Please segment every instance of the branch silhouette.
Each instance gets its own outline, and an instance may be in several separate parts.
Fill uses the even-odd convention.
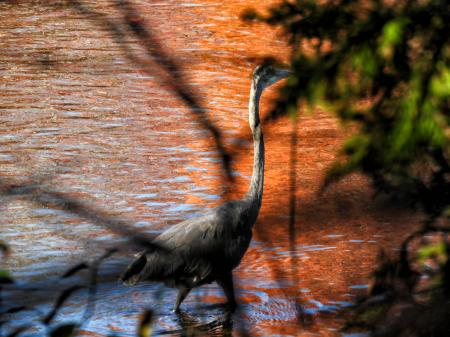
[[[218,152],[222,159],[222,163],[226,178],[229,182],[233,181],[231,165],[232,158],[225,148],[222,138],[221,132],[208,117],[198,98],[193,92],[182,75],[182,71],[176,61],[165,52],[163,46],[159,43],[151,29],[144,23],[144,19],[140,16],[138,12],[130,2],[125,0],[117,0],[114,5],[123,13],[123,25],[133,33],[138,39],[144,47],[149,59],[154,61],[167,74],[168,78],[162,79],[172,90],[187,106],[201,127],[208,131],[213,138]],[[68,5],[87,18],[109,30],[119,46],[121,46],[127,58],[132,62],[140,66],[142,70],[149,74],[153,74],[148,62],[135,55],[125,42],[125,33],[120,25],[111,20],[105,14],[97,12],[89,8],[81,2],[76,0],[69,0]]]

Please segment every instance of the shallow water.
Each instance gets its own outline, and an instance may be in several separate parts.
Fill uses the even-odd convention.
[[[156,46],[147,49],[121,24],[123,15],[112,2],[98,1],[88,7],[122,29],[126,36],[120,43],[104,23],[67,6],[49,7],[44,1],[0,2],[0,112],[0,178],[17,185],[38,180],[47,188],[79,200],[114,217],[124,218],[131,228],[153,235],[181,220],[198,215],[228,198],[238,197],[245,193],[252,167],[252,153],[246,118],[250,75],[259,57],[271,54],[287,60],[289,51],[280,33],[264,25],[245,26],[238,17],[246,7],[269,6],[271,2],[232,0],[225,2],[198,0],[186,2],[165,0],[158,2],[134,1],[141,23],[151,29],[167,55],[179,63],[186,90],[195,94],[213,122],[222,132],[226,146],[233,155],[233,182],[225,182],[220,157],[208,131],[199,126],[193,114],[173,91],[170,76],[147,52]],[[345,135],[335,120],[322,110],[298,119],[296,175],[296,221],[294,227],[289,227],[290,136],[293,122],[285,118],[265,126],[267,157],[263,205],[249,250],[235,273],[240,309],[232,318],[231,333],[239,337],[245,329],[255,336],[340,335],[337,329],[343,323],[341,312],[352,305],[356,297],[367,290],[375,257],[380,247],[392,250],[415,217],[372,200],[370,188],[362,177],[352,176],[320,195],[316,193],[327,167],[331,162]],[[175,291],[160,285],[143,284],[133,287],[118,285],[114,280],[138,247],[123,245],[126,240],[85,218],[20,198],[3,197],[1,208],[1,239],[11,244],[11,256],[2,261],[2,266],[11,270],[18,283],[4,292],[6,306],[35,305],[38,310],[19,312],[11,315],[11,323],[18,325],[34,320],[36,324],[23,335],[41,336],[44,328],[36,321],[50,310],[60,290],[83,281],[82,276],[60,280],[64,272],[81,261],[92,261],[113,246],[127,247],[101,264],[100,273],[104,279],[98,290],[92,316],[83,326],[83,335],[106,336],[112,331],[122,336],[133,336],[141,313],[146,308],[154,309],[154,335],[180,335],[183,326],[197,326],[203,334],[223,334],[229,323],[222,307],[223,295],[214,283],[196,290],[183,303],[184,316],[177,316],[170,311],[175,299]],[[72,295],[55,322],[82,320],[88,291],[82,290]],[[270,89],[262,99],[262,114],[267,113],[277,90]],[[300,327],[296,302],[300,304],[309,324]],[[400,223],[393,235],[390,229],[393,223]],[[143,64],[137,64],[126,55],[136,57]]]

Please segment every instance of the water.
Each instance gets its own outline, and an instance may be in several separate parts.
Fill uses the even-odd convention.
[[[289,49],[280,33],[264,25],[247,26],[238,17],[246,7],[262,7],[261,2],[237,0],[222,2],[202,0],[185,2],[165,0],[157,2],[134,1],[142,23],[152,30],[166,53],[180,64],[187,91],[195,94],[213,122],[222,131],[225,143],[233,156],[233,183],[225,183],[219,155],[209,133],[197,124],[192,113],[172,90],[170,76],[148,54],[146,48],[121,25],[126,37],[119,43],[105,24],[65,6],[48,7],[45,2],[0,2],[0,179],[16,185],[37,180],[45,187],[81,201],[113,218],[122,217],[130,227],[153,236],[176,222],[195,216],[223,202],[226,197],[236,198],[245,193],[252,168],[252,150],[247,123],[247,104],[251,71],[257,63],[256,58],[271,54],[287,60]],[[299,118],[296,176],[296,210],[295,239],[290,241],[289,215],[290,137],[293,123],[287,118],[264,126],[266,142],[265,196],[251,246],[235,274],[241,310],[232,317],[232,335],[239,336],[244,329],[257,336],[322,335],[340,335],[341,312],[351,306],[357,296],[367,291],[374,261],[380,247],[391,249],[403,236],[414,217],[372,200],[370,188],[362,177],[351,176],[321,195],[317,194],[322,179],[345,135],[335,120],[322,110]],[[21,198],[4,197],[1,206],[1,239],[11,245],[11,257],[2,260],[2,267],[11,270],[18,283],[5,291],[4,303],[11,306],[26,305],[29,310],[11,314],[11,323],[18,325],[32,321],[34,326],[23,335],[40,336],[45,328],[37,321],[51,310],[59,292],[71,285],[85,282],[83,276],[61,279],[64,272],[81,261],[92,261],[114,245],[123,249],[102,264],[99,273],[102,279],[92,317],[82,326],[85,336],[107,336],[112,330],[122,336],[133,336],[143,310],[150,307],[155,312],[154,335],[179,335],[183,326],[197,326],[203,334],[222,333],[230,325],[221,304],[225,299],[215,283],[196,290],[183,303],[184,315],[178,316],[170,311],[175,299],[175,291],[160,285],[141,284],[135,287],[123,287],[114,280],[139,247],[124,246],[125,239],[83,217]],[[83,319],[87,294],[85,289],[74,293],[55,319],[55,323]],[[120,25],[123,15],[110,1],[89,2],[89,9]],[[305,328],[298,325],[297,301],[313,322]],[[262,99],[262,114],[269,112],[276,90],[272,89]],[[392,223],[399,223],[394,236],[390,230]]]

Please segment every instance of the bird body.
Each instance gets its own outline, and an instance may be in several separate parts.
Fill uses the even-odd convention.
[[[164,282],[167,286],[179,288],[179,292],[176,304],[174,309],[178,311],[181,303],[192,288],[216,281],[223,289],[228,300],[229,307],[233,310],[236,306],[232,274],[232,270],[238,266],[250,243],[252,236],[252,228],[257,218],[261,206],[264,180],[264,142],[259,119],[259,99],[264,88],[288,75],[288,71],[276,69],[271,66],[260,66],[255,69],[250,93],[249,112],[249,123],[252,131],[254,144],[254,158],[253,173],[248,192],[242,200],[230,201],[214,209],[205,215],[197,218],[189,219],[173,226],[159,235],[153,241],[165,250],[157,249],[147,250],[140,254],[121,276],[122,280],[131,283],[142,281],[151,281]]]
[[[181,286],[194,287],[214,281],[210,276],[220,274],[222,270],[232,270],[238,265],[250,243],[252,234],[250,226],[244,226],[250,222],[244,220],[252,216],[248,203],[237,201],[230,201],[218,207],[210,213],[200,217],[186,220],[173,226],[158,236],[154,241],[157,245],[164,246],[164,250],[147,250],[143,255],[146,259],[145,266],[134,281],[145,280],[151,280],[164,282],[169,286]]]

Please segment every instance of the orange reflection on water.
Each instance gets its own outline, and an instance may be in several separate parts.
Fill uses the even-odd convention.
[[[226,1],[196,0],[188,3],[177,1],[134,1],[142,23],[153,31],[166,54],[178,62],[187,90],[195,94],[210,118],[221,131],[227,148],[233,155],[234,182],[227,185],[215,147],[209,133],[199,127],[189,110],[172,90],[170,76],[148,55],[148,51],[124,26],[126,50],[142,60],[147,71],[133,63],[108,29],[71,8],[49,8],[40,3],[28,4],[0,3],[1,41],[2,80],[8,89],[1,93],[5,112],[2,116],[0,175],[25,180],[35,173],[51,173],[51,186],[116,215],[137,219],[139,231],[158,229],[203,212],[229,198],[239,198],[246,192],[252,168],[252,147],[247,120],[247,105],[252,71],[261,57],[271,55],[287,61],[290,49],[279,32],[263,24],[247,25],[240,20],[241,11],[249,7],[266,8],[277,1]],[[298,118],[297,138],[295,227],[289,229],[292,121],[285,117],[263,126],[266,143],[265,189],[262,209],[254,229],[254,241],[236,272],[239,299],[248,328],[253,335],[305,335],[316,332],[323,336],[334,335],[342,322],[338,314],[366,289],[378,249],[383,247],[391,251],[417,221],[417,216],[373,199],[367,180],[357,175],[350,176],[321,195],[317,194],[326,171],[348,132],[341,129],[336,119],[319,110]],[[35,205],[14,204],[7,207],[0,221],[10,229],[13,251],[19,262],[8,262],[19,273],[27,268],[38,273],[41,263],[52,260],[66,265],[105,247],[110,240],[107,231],[83,227],[83,219],[63,218]],[[114,297],[111,305],[96,319],[106,322],[109,329],[123,331],[126,327],[112,318],[129,316],[129,296],[121,294]],[[90,7],[118,24],[123,19],[119,10],[106,1],[89,2]],[[213,285],[200,299],[189,297],[185,303],[215,303],[223,298]],[[307,314],[314,317],[314,324],[303,329],[298,325],[295,304],[297,299]],[[276,88],[270,88],[261,100],[261,115],[267,114],[276,95]],[[161,314],[159,326],[172,326],[172,315]],[[131,302],[145,306],[150,302],[144,293]],[[62,224],[56,232],[53,223]],[[162,313],[170,306],[164,302]]]

